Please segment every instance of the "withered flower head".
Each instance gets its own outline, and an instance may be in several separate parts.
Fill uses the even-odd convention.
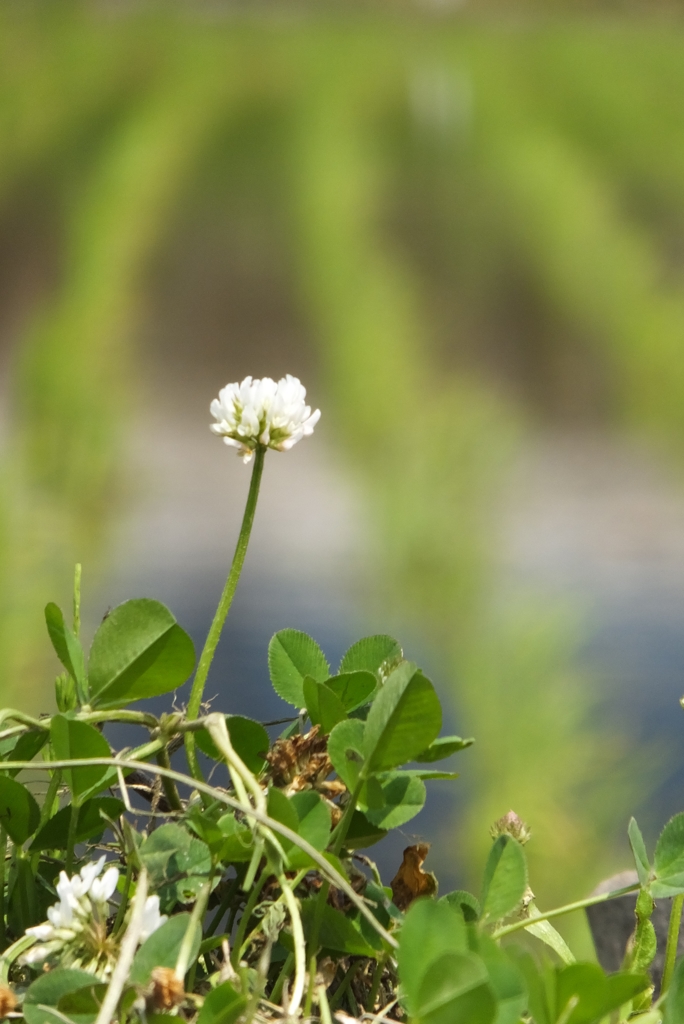
[[[18,1000],[12,990],[8,987],[4,985],[0,985],[0,1019],[2,1019],[15,1010],[18,1004]]]
[[[169,1010],[179,1005],[183,1002],[185,995],[183,980],[178,977],[174,969],[165,967],[156,967],[151,973],[152,989],[148,999],[149,1006],[155,1010]]]
[[[267,755],[273,782],[277,787],[287,788],[290,793],[308,789],[328,789],[325,780],[334,770],[327,753],[327,737],[319,735],[319,726],[315,725],[306,735],[296,735],[290,738],[277,740]]]

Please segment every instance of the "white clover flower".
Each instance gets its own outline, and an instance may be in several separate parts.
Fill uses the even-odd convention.
[[[25,964],[41,963],[58,955],[60,966],[80,967],[104,978],[111,972],[116,952],[116,942],[107,932],[110,899],[116,889],[119,877],[118,867],[110,866],[100,878],[106,859],[103,855],[98,861],[85,864],[80,873],[69,878],[64,870],[60,873],[56,888],[60,901],[47,909],[48,921],[27,929],[26,934],[35,938],[36,943],[21,958]]]
[[[222,437],[227,445],[237,448],[245,463],[250,462],[258,445],[281,451],[288,450],[304,437],[311,435],[320,417],[320,409],[312,413],[310,406],[306,405],[306,390],[298,379],[290,374],[276,382],[270,378],[254,379],[249,375],[240,383],[229,383],[211,403],[210,410],[216,421],[209,429]]]
[[[57,961],[61,967],[78,967],[103,978],[109,977],[118,953],[118,940],[108,932],[109,902],[116,889],[119,878],[119,869],[112,865],[102,874],[105,863],[104,855],[98,861],[85,864],[80,873],[69,878],[63,870],[55,887],[60,901],[47,909],[48,921],[27,929],[26,934],[37,941],[21,958],[26,965]],[[147,898],[143,913],[143,925],[140,942],[144,941],[166,921],[168,916],[159,913],[159,896],[152,895]]]
[[[161,915],[159,912],[159,895],[152,895],[147,897],[143,910],[143,923],[140,940],[142,943],[153,934],[167,919],[167,915]]]

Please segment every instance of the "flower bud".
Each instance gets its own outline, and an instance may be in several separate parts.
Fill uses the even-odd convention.
[[[56,703],[59,711],[63,713],[73,710],[77,707],[77,700],[76,685],[74,679],[65,672],[57,676],[55,682],[55,687]]]
[[[511,809],[509,812],[495,822],[490,829],[490,834],[493,840],[497,839],[502,835],[507,835],[516,840],[522,845],[525,845],[531,837],[531,830],[527,824]]]

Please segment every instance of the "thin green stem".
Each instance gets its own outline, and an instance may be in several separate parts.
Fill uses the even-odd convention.
[[[183,808],[176,786],[173,780],[165,776],[161,776],[162,784],[167,801],[171,809],[175,811],[182,812]],[[163,746],[157,754],[157,761],[160,766],[169,770],[171,766],[167,747]]]
[[[345,840],[358,799],[365,780],[364,778],[360,778],[348,801],[342,816],[332,835],[332,853],[338,856]]]
[[[8,720],[12,720],[42,731],[49,731],[50,727],[50,719],[47,718],[42,720],[35,718],[15,709],[5,708],[0,713],[0,725]]]
[[[286,980],[290,975],[294,961],[294,953],[290,952],[287,956],[273,988],[269,998],[272,1003],[280,1004],[281,999],[284,986]]]
[[[351,794],[342,816],[332,835],[332,853],[338,857],[347,834],[360,792],[365,780],[360,778],[354,790]],[[317,898],[308,950],[310,960],[316,957],[318,950],[319,939],[323,916],[330,888],[329,880],[324,880]],[[313,987],[310,983],[307,1001],[313,996]],[[315,976],[315,965],[313,970],[310,969],[310,974]]]
[[[669,987],[675,967],[682,914],[684,906],[684,893],[673,897],[670,916],[661,989],[661,993],[665,993]]]
[[[0,984],[7,986],[9,979],[9,972],[13,962],[24,952],[37,942],[36,938],[32,935],[25,935],[17,940],[0,955]]]
[[[6,942],[5,907],[5,875],[7,848],[7,837],[4,828],[0,828],[0,950],[4,950]]]
[[[493,940],[498,940],[512,933],[542,921],[552,919],[559,916],[622,896],[635,891],[641,887],[638,882],[624,888],[584,899],[546,912],[541,912],[533,918],[524,918],[499,929],[492,934]]]
[[[252,1024],[258,1009],[259,1003],[265,991],[270,964],[273,944],[272,940],[267,939],[265,943],[257,964],[256,978],[252,992],[245,1010],[243,1019],[245,1024]]]
[[[215,915],[207,928],[207,937],[214,935],[221,921],[227,912],[231,904],[240,884],[240,873],[238,873],[228,886],[227,890],[221,902]]]
[[[362,960],[358,960],[350,964],[331,1000],[329,1005],[331,1010],[335,1010],[342,1002],[362,964]]]
[[[267,865],[262,871],[258,879],[251,889],[249,896],[239,923],[233,947],[232,956],[233,967],[237,969],[241,957],[242,949],[247,927],[253,911],[257,903],[262,890],[268,878],[272,873],[272,869]]]
[[[308,984],[306,997],[304,1005],[303,1014],[305,1019],[310,1018],[313,1002],[313,998],[316,985],[317,963],[316,956],[312,955],[309,960],[308,971]]]
[[[112,931],[115,935],[119,932],[123,925],[124,918],[128,903],[132,880],[133,870],[133,858],[129,856],[121,899],[116,916]]]
[[[301,917],[296,898],[285,876],[281,874],[278,878],[284,896],[290,918],[292,937],[294,946],[295,962],[295,971],[293,991],[287,1010],[288,1017],[293,1018],[297,1016],[304,990],[306,962],[306,946]]]
[[[182,941],[175,967],[176,976],[182,980],[187,973],[190,962],[192,949],[197,932],[201,934],[202,922],[211,890],[211,877],[202,887],[193,908],[184,937]]]
[[[151,729],[155,729],[159,727],[159,722],[155,716],[149,713],[122,709],[107,711],[102,711],[80,712],[75,717],[77,720],[95,724],[103,722],[123,722],[143,725]]]
[[[144,867],[140,872],[130,921],[119,950],[118,957],[96,1019],[95,1024],[111,1024],[115,1016],[118,1004],[127,982],[135,954],[144,926],[145,905],[148,889],[147,873]]]
[[[79,812],[79,804],[74,800],[71,805],[67,844],[65,868],[67,875],[71,875],[73,869],[75,845]]]
[[[59,770],[55,770],[50,779],[41,810],[40,826],[44,825],[52,816],[55,802],[62,779],[62,772]]]
[[[301,869],[295,877],[289,884],[290,889],[295,892],[303,879],[309,872],[309,867]],[[261,929],[261,923],[258,923],[243,942],[242,947],[245,951]],[[281,895],[273,902],[272,907],[286,901],[285,893],[281,891]]]
[[[209,671],[222,630],[234,597],[246,554],[255,514],[263,468],[266,449],[260,445],[255,452],[253,470],[243,519],[230,570],[200,657],[188,704],[187,715],[190,720],[198,717]],[[194,736],[190,732],[185,739],[188,762],[193,777],[202,779],[197,758]]]
[[[81,584],[82,566],[79,562],[75,564],[74,578],[73,605],[73,632],[76,638],[79,639],[80,629]]]
[[[368,998],[367,1010],[372,1013],[374,1012],[380,985],[386,962],[386,957],[380,956],[377,961],[375,970],[372,978],[371,987]]]
[[[321,1024],[333,1024],[329,1005],[325,985],[319,985],[317,989],[317,994],[320,1012]]]

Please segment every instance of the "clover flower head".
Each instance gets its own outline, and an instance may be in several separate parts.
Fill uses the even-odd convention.
[[[118,952],[118,941],[108,931],[109,903],[116,889],[119,877],[119,869],[112,865],[103,872],[105,856],[96,861],[85,864],[79,874],[68,877],[65,871],[60,872],[56,888],[59,901],[47,909],[47,921],[26,930],[26,934],[37,941],[21,958],[26,965],[57,961],[61,967],[78,967],[105,979],[110,974]],[[146,901],[142,942],[151,935],[167,918],[159,912],[159,896],[151,896]]]
[[[209,429],[222,437],[227,445],[237,448],[245,463],[249,462],[260,445],[280,451],[288,450],[304,437],[311,435],[320,417],[320,409],[313,412],[306,402],[306,390],[297,378],[289,374],[277,382],[270,378],[254,379],[249,375],[240,383],[232,383],[220,390],[218,398],[212,401],[210,411],[216,421]]]

